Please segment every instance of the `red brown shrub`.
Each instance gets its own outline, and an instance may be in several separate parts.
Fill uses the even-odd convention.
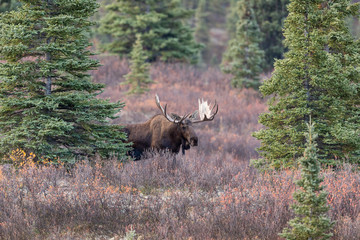
[[[92,164],[88,162],[78,163],[70,172],[63,166],[57,166],[27,164],[17,170],[10,166],[0,166],[0,239],[65,239],[82,239],[86,236],[90,237],[101,236],[124,236],[127,229],[132,228],[145,239],[280,239],[277,234],[294,215],[289,207],[293,204],[292,193],[295,187],[293,180],[299,177],[299,172],[286,171],[261,174],[249,167],[245,161],[239,161],[231,156],[218,153],[210,156],[190,151],[189,156],[177,156],[175,167],[172,163],[172,158],[165,154],[153,154],[143,161],[123,163],[113,160]],[[347,169],[340,169],[335,172],[331,170],[323,171],[329,194],[330,216],[336,223],[334,230],[334,239],[360,239],[359,228],[360,174]]]

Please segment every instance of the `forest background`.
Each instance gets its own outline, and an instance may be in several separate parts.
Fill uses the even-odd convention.
[[[80,239],[84,236],[121,237],[125,235],[148,239],[193,239],[276,239],[293,214],[289,209],[293,202],[292,192],[296,186],[291,182],[299,176],[299,172],[284,171],[279,173],[260,174],[249,166],[250,159],[259,157],[256,149],[260,143],[250,135],[262,127],[258,122],[259,114],[267,111],[266,101],[256,90],[233,88],[231,75],[224,74],[219,67],[231,36],[231,22],[228,17],[235,1],[208,0],[204,14],[206,19],[201,27],[207,30],[201,61],[196,65],[185,63],[153,63],[150,70],[151,78],[154,82],[144,95],[127,95],[128,87],[121,85],[130,69],[128,59],[106,52],[102,54],[102,44],[110,41],[108,36],[100,34],[95,25],[90,37],[93,44],[92,50],[101,54],[95,56],[103,66],[92,72],[93,80],[106,86],[100,97],[125,102],[125,107],[113,124],[143,122],[158,112],[154,99],[156,92],[175,112],[184,113],[196,110],[198,97],[218,101],[221,111],[214,122],[196,128],[201,145],[184,156],[178,156],[176,169],[171,169],[167,157],[155,155],[148,160],[124,165],[112,160],[95,166],[87,163],[79,164],[71,177],[65,170],[51,166],[39,168],[27,162],[21,151],[12,153],[15,162],[24,162],[25,166],[17,173],[5,166],[1,168],[0,182],[1,196],[0,206],[5,214],[0,215],[0,236],[13,239],[46,238]],[[331,206],[330,215],[336,222],[333,233],[335,239],[360,239],[360,207],[358,203],[360,199],[360,173],[352,171],[352,166],[347,165],[335,173],[329,169],[323,171],[328,192],[328,202]],[[271,56],[259,77],[261,81],[270,76],[273,62]],[[113,1],[99,1],[101,7],[93,20],[100,21],[106,13],[106,5]],[[359,26],[356,19],[348,19],[354,37],[359,35]],[[196,12],[200,1],[184,1],[183,6]],[[280,34],[275,42],[281,42],[281,23],[274,27]],[[188,19],[188,24],[194,28],[195,17]],[[12,0],[10,5],[1,5],[5,8],[18,5]],[[279,59],[284,49],[277,49]]]

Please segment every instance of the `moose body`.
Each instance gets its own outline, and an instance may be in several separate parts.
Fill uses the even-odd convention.
[[[133,143],[132,147],[133,149],[130,155],[139,160],[144,151],[149,150],[149,149],[158,151],[165,150],[172,151],[170,152],[177,154],[181,147],[183,154],[192,146],[197,146],[198,142],[198,138],[195,133],[190,121],[186,121],[180,125],[170,122],[162,115],[156,115],[144,123],[137,124],[133,124],[125,125],[124,128],[125,133],[127,133],[128,137],[128,141]]]
[[[216,114],[218,109],[216,103],[211,110],[207,104],[207,102],[199,103],[199,108],[200,120],[194,121],[198,112],[198,110],[192,114],[188,114],[181,117],[175,114],[168,115],[166,112],[166,104],[164,109],[160,104],[158,96],[156,94],[156,104],[163,113],[154,116],[144,123],[134,124],[129,124],[124,126],[123,131],[128,135],[128,142],[132,142],[132,150],[129,154],[137,160],[141,158],[142,154],[147,150],[153,150],[157,151],[166,150],[176,154],[182,149],[182,153],[185,154],[185,150],[191,149],[190,147],[198,145],[198,138],[192,125],[195,123],[212,120]],[[211,116],[211,112],[214,108],[216,104],[216,112]]]

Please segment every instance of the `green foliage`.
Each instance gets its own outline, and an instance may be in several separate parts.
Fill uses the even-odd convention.
[[[196,9],[198,4],[198,2],[201,0],[181,0],[181,3],[184,8],[189,9]]]
[[[332,235],[330,232],[333,223],[326,215],[329,208],[327,205],[327,193],[324,189],[324,186],[319,185],[323,182],[323,178],[319,178],[320,166],[317,155],[317,146],[316,141],[317,135],[314,131],[314,124],[309,123],[307,126],[309,131],[306,135],[307,142],[304,157],[300,158],[301,172],[301,179],[297,181],[297,185],[301,188],[294,193],[294,198],[297,203],[292,206],[297,216],[289,221],[290,229],[286,227],[280,235],[285,238],[291,240],[325,239],[329,239]]]
[[[244,87],[257,89],[260,84],[259,76],[262,71],[264,52],[259,47],[259,42],[261,42],[260,32],[255,17],[252,4],[252,0],[240,0],[237,4],[237,9],[239,18],[237,23],[236,36],[229,43],[228,48],[224,55],[223,60],[222,69],[225,73],[229,73],[233,75],[232,84],[233,87],[240,88]]]
[[[286,7],[290,0],[251,0],[256,20],[259,25],[260,33],[261,31],[259,46],[264,52],[264,63],[262,69],[266,71],[270,71],[272,70],[275,59],[281,59],[285,50],[283,44],[282,45],[283,37],[282,32],[283,22],[288,13]],[[240,17],[236,6],[240,0],[232,0],[230,3],[230,9],[227,16],[227,30],[231,39],[234,39],[236,35],[236,26],[238,21]]]
[[[230,3],[229,8],[226,19],[226,26],[228,34],[230,39],[234,39],[236,35],[236,28],[238,20],[239,20],[238,11],[237,5],[239,0],[231,0]]]
[[[17,8],[20,4],[18,0],[4,0],[0,1],[0,13],[3,12],[13,10]]]
[[[305,4],[299,0],[293,0],[289,6],[289,15],[286,20],[284,29],[285,43],[289,50],[285,55],[285,59],[276,61],[275,70],[271,79],[267,80],[260,89],[265,96],[272,96],[269,102],[269,112],[261,115],[258,121],[267,127],[257,132],[253,135],[261,141],[260,154],[263,158],[254,161],[255,166],[279,168],[296,166],[296,161],[305,148],[304,132],[306,132],[306,126],[304,122],[308,121],[310,115],[317,119],[318,139],[319,152],[322,162],[328,164],[339,164],[344,161],[359,163],[360,136],[359,131],[360,120],[359,115],[359,66],[360,54],[359,43],[354,41],[345,23],[346,18],[356,14],[359,9],[359,4],[351,4],[350,0],[331,2],[317,0],[309,1]]]
[[[276,59],[282,59],[285,51],[285,48],[283,44],[283,33],[284,21],[288,14],[287,6],[291,0],[254,0],[254,9],[257,21],[258,21],[261,33],[262,33],[262,40],[260,44],[260,47],[265,53],[264,61],[265,60],[264,70],[268,71],[272,71]]]
[[[195,19],[195,33],[194,31],[195,38],[197,42],[202,44],[205,46],[209,45],[209,41],[210,41],[208,25],[207,20],[208,13],[207,11],[206,0],[200,0],[198,6],[196,10]],[[200,55],[199,60],[201,64],[205,58],[205,60],[209,59],[210,56],[209,49],[204,47],[200,53]]]
[[[136,237],[137,235],[135,230],[131,227],[130,229],[126,231],[126,235],[122,238],[120,239],[123,240],[133,240],[137,239]]]
[[[92,83],[88,71],[99,67],[98,61],[90,58],[92,54],[88,49],[90,45],[87,36],[89,28],[92,24],[88,19],[96,10],[98,6],[95,0],[55,0],[51,1],[31,0],[24,0],[21,7],[16,11],[7,12],[0,15],[0,54],[1,58],[0,71],[0,156],[5,157],[14,149],[20,148],[33,153],[37,156],[51,159],[58,158],[65,161],[72,161],[83,156],[91,156],[97,153],[105,157],[112,155],[121,156],[126,152],[126,145],[121,142],[126,137],[119,131],[121,127],[108,125],[109,119],[115,118],[115,114],[123,107],[123,103],[118,102],[114,103],[97,98],[104,86]]]
[[[191,28],[187,26],[182,22],[191,16],[192,12],[184,9],[178,0],[167,1],[143,0],[132,1],[128,0],[117,0],[107,6],[107,13],[101,21],[99,32],[110,36],[110,43],[104,45],[104,50],[124,56],[128,55],[131,51],[136,38],[136,34],[142,35],[144,49],[149,52],[149,61],[152,62],[157,60],[168,61],[192,61],[196,58],[201,45],[197,44],[194,40]]]
[[[129,94],[139,94],[143,93],[148,90],[147,85],[153,82],[150,77],[149,69],[151,65],[147,61],[146,53],[143,49],[143,45],[140,34],[138,33],[137,38],[132,51],[130,55],[131,55],[131,60],[130,71],[125,77],[126,81],[123,83],[132,85],[128,93]]]
[[[226,47],[228,39],[225,28],[226,17],[226,13],[230,2],[230,0],[205,0],[207,1],[199,0],[193,1],[185,0],[181,0],[182,4],[186,9],[190,9],[195,11],[195,16],[188,21],[190,26],[194,28],[195,32],[195,37],[199,43],[203,43],[203,47],[201,53],[200,66],[211,65],[217,66],[221,63],[222,55]],[[199,39],[199,31],[201,32],[200,35],[203,40]]]

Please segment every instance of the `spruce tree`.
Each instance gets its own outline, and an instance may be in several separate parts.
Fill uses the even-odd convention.
[[[284,21],[288,14],[287,7],[286,7],[291,0],[254,0],[254,9],[256,18],[259,24],[259,27],[262,34],[262,40],[260,43],[260,47],[265,53],[264,61],[265,59],[264,70],[267,71],[272,71],[274,64],[275,59],[282,59],[284,54],[285,50],[283,43],[284,38],[283,37],[282,30],[284,25]],[[302,3],[307,5],[307,2]]]
[[[110,52],[118,54],[121,56],[127,56],[132,50],[133,44],[136,40],[136,34],[141,34],[145,50],[149,53],[149,61],[152,62],[157,60],[168,61],[192,61],[196,58],[201,46],[194,41],[193,33],[189,26],[187,26],[182,22],[191,16],[192,12],[182,8],[179,0],[163,0],[159,1],[153,0],[139,0],[135,1],[129,0],[117,0],[107,6],[107,13],[101,21],[100,25],[99,32],[110,36],[110,42],[104,45],[104,49]]]
[[[131,63],[130,67],[130,71],[125,77],[126,81],[122,84],[130,84],[130,90],[127,92],[130,94],[139,94],[143,93],[148,90],[147,85],[153,82],[150,77],[149,69],[151,65],[147,61],[146,53],[143,49],[143,45],[140,34],[137,34],[137,39],[135,43],[132,51],[130,55],[131,57],[130,63]]]
[[[324,186],[319,185],[323,182],[323,178],[319,177],[320,171],[320,165],[318,160],[316,139],[317,135],[314,131],[314,124],[307,124],[308,128],[308,132],[306,136],[307,143],[304,155],[300,160],[301,174],[301,179],[297,181],[297,185],[300,187],[294,194],[294,198],[297,202],[292,206],[296,215],[297,216],[289,221],[290,228],[285,228],[280,236],[290,240],[329,239],[332,235],[330,232],[333,223],[326,215],[329,208],[327,205],[327,193],[324,189]]]
[[[360,118],[359,103],[359,56],[359,45],[352,37],[346,25],[346,18],[358,13],[359,4],[352,4],[350,0],[329,1],[319,0],[306,1],[298,0],[292,0],[289,6],[289,15],[286,20],[284,29],[285,43],[289,50],[285,55],[285,59],[276,61],[274,75],[262,85],[261,92],[266,96],[271,96],[269,103],[269,112],[261,115],[258,121],[267,127],[255,133],[254,136],[262,142],[258,152],[263,157],[254,161],[255,166],[277,168],[292,167],[297,165],[296,161],[305,148],[304,132],[306,132],[306,124],[311,114],[317,121],[319,154],[324,164],[339,164],[345,161],[359,163],[360,136],[359,131]]]
[[[97,153],[105,157],[112,155],[121,156],[126,152],[126,145],[121,142],[126,137],[119,131],[121,127],[108,124],[109,119],[115,118],[115,114],[124,106],[119,102],[113,103],[96,97],[101,93],[104,85],[92,83],[89,71],[95,69],[99,66],[98,61],[89,57],[93,54],[88,50],[89,45],[88,32],[89,28],[92,24],[88,19],[96,10],[98,6],[95,0],[22,0],[22,6],[15,11],[7,12],[0,15],[0,121],[0,157],[6,157],[13,149],[20,148],[28,152],[34,152],[37,156],[51,159],[56,158],[65,161],[71,161],[83,156],[91,156]]]
[[[286,6],[289,2],[289,0],[252,0],[254,13],[261,33],[261,41],[259,42],[259,46],[264,52],[264,58],[263,71],[272,71],[275,59],[282,59],[285,49],[282,43],[283,39],[282,29],[283,27],[283,22],[286,17],[288,13]],[[240,18],[236,6],[239,0],[231,0],[229,10],[227,16],[227,31],[231,40],[236,37],[236,26],[239,19]]]
[[[238,12],[238,7],[237,9],[238,1],[240,0],[231,0],[226,18],[226,26],[229,37],[229,39],[234,39],[236,35],[236,33],[237,23],[239,19]]]
[[[255,18],[254,12],[252,6],[252,0],[241,0],[237,2],[237,7],[239,18],[237,24],[236,37],[229,42],[228,48],[224,55],[223,60],[222,69],[225,73],[229,73],[233,75],[232,81],[231,83],[234,88],[252,88],[257,89],[260,85],[260,81],[259,76],[262,71],[262,68],[264,53],[259,47],[259,43],[261,40],[259,28]]]
[[[204,60],[208,61],[210,57],[209,49],[207,48],[209,45],[210,38],[209,37],[209,32],[207,20],[208,13],[207,12],[206,0],[200,0],[195,15],[195,34],[194,32],[195,40],[199,43],[204,44],[204,48],[199,52],[200,54],[199,60],[201,64]]]

